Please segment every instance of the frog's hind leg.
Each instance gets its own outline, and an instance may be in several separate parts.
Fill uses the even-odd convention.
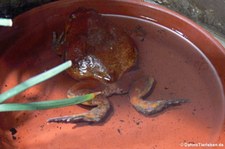
[[[83,103],[83,105],[94,106],[95,106],[94,108],[87,112],[79,114],[72,115],[60,117],[57,117],[48,119],[48,122],[65,123],[78,123],[82,122],[89,123],[96,123],[100,122],[105,119],[110,108],[110,104],[108,100],[108,99],[101,95],[99,95],[94,99],[93,99],[88,102]],[[72,87],[68,92],[68,96],[71,97],[77,96],[85,94],[90,93],[90,90],[85,89],[77,90],[79,87],[85,86],[85,84],[84,82],[81,86],[78,82],[78,84]],[[76,93],[75,91],[76,90]]]
[[[106,116],[108,111],[109,111],[110,107],[109,101],[106,99],[100,98],[96,98],[98,99],[93,99],[92,102],[93,105],[97,105],[96,107],[89,111],[85,113],[77,114],[68,116],[58,117],[48,119],[48,122],[65,123],[78,123],[82,122],[93,123],[101,122]]]
[[[130,100],[131,103],[137,111],[145,115],[152,115],[158,113],[171,106],[174,106],[179,105],[188,101],[187,99],[183,99],[165,100],[143,100],[143,97],[147,95],[150,91],[153,85],[155,79],[147,77],[144,77],[134,82],[129,92]]]

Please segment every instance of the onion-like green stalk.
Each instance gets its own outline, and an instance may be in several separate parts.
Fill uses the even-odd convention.
[[[39,102],[23,103],[25,104],[16,103],[0,104],[0,112],[15,111],[33,110],[42,110],[56,108],[68,106],[82,103],[83,102],[93,99],[96,96],[102,92],[94,92],[96,93],[92,93],[81,96],[79,96],[72,98],[56,100],[43,101]]]
[[[13,23],[11,19],[4,18],[0,18],[0,26],[5,26],[10,27],[14,24]]]
[[[72,66],[72,62],[70,61],[68,61],[61,64],[47,71],[33,77],[23,82],[11,89],[1,94],[0,95],[0,103],[1,103],[10,98],[22,92],[27,89],[44,81],[51,78],[65,70]]]
[[[92,99],[96,96],[102,93],[100,92],[94,92],[96,93],[92,93],[81,96],[77,96],[73,98],[64,99],[56,100],[52,100],[36,102],[26,103],[12,103],[0,104],[0,112],[13,111],[35,110],[43,110],[47,109],[63,107],[67,106],[81,103]],[[33,77],[23,82],[11,89],[1,94],[0,95],[0,103],[1,103],[10,98],[33,86],[38,84],[46,80],[51,78],[65,70],[72,66],[72,61],[68,61],[55,67],[47,71]]]

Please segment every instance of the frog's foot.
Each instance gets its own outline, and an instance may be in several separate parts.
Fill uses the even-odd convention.
[[[134,82],[129,92],[130,98],[130,100],[135,109],[139,112],[145,115],[150,115],[158,113],[171,106],[174,106],[179,105],[188,101],[187,99],[183,99],[165,100],[155,100],[151,101],[143,100],[142,98],[147,95],[150,91],[153,85],[154,81],[154,79],[147,77],[143,77],[143,78]]]
[[[62,44],[63,46],[63,44],[65,41],[65,36],[64,38],[65,34],[63,31],[60,35],[56,35],[58,34],[55,32],[53,32],[52,41],[53,50],[54,48],[55,50],[57,54],[57,55],[62,56],[63,55],[63,51],[60,51],[59,48]]]
[[[101,97],[99,97],[95,99],[91,100],[92,101],[92,105],[95,105],[96,107],[89,111],[85,113],[74,115],[59,117],[52,118],[48,119],[48,122],[65,123],[78,123],[82,122],[89,123],[97,123],[102,121],[106,117],[107,113],[108,112],[110,108],[110,104],[108,100],[107,99],[100,96]],[[90,106],[90,101],[89,104]]]
[[[96,106],[93,109],[85,113],[74,115],[59,117],[49,119],[48,122],[67,123],[78,123],[83,122],[90,123],[95,122],[93,123],[101,122],[106,116],[110,108],[110,104],[108,100],[103,94],[100,95],[99,94],[96,98],[86,102],[82,103],[83,105],[90,106]],[[77,96],[80,96],[94,91],[91,90],[101,90],[101,87],[99,87],[96,81],[92,80],[93,81],[83,81],[76,84],[71,88],[68,91],[67,96],[70,98]]]

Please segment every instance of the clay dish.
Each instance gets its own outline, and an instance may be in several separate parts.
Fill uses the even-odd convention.
[[[155,78],[157,82],[153,91],[147,100],[158,99],[183,98],[191,99],[191,102],[184,105],[172,108],[156,116],[146,117],[135,111],[129,102],[129,96],[114,96],[109,99],[114,108],[104,123],[93,125],[49,124],[45,121],[52,117],[83,112],[87,110],[79,106],[74,106],[43,111],[23,112],[14,112],[0,113],[0,148],[4,149],[19,148],[30,148],[35,149],[42,148],[83,149],[96,148],[119,149],[148,149],[153,148],[164,149],[183,148],[183,144],[198,143],[216,143],[221,134],[224,120],[224,107],[225,103],[223,86],[225,86],[225,49],[205,30],[188,19],[174,12],[159,6],[140,1],[110,0],[106,2],[101,0],[66,0],[52,3],[39,7],[18,16],[13,21],[15,25],[11,28],[0,28],[0,92],[5,91],[22,81],[61,63],[61,61],[51,48],[52,36],[53,31],[61,32],[69,14],[79,7],[93,8],[100,12],[108,19],[121,27],[129,33],[137,45],[139,53],[139,68],[149,75]],[[64,98],[69,87],[70,87],[76,82],[65,73],[62,73],[46,82],[34,87],[11,99],[7,102],[28,102],[40,100]],[[18,132],[12,136],[10,131],[14,127]]]

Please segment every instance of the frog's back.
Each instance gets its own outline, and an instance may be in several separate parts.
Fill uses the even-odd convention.
[[[65,60],[73,60],[73,67],[68,70],[68,72],[73,78],[78,79],[89,78],[93,78],[97,79],[101,81],[112,82],[116,81],[137,62],[137,52],[134,44],[131,38],[120,28],[104,18],[94,10],[80,8],[73,13],[70,20],[66,27],[65,32],[65,41],[64,46],[60,47],[65,51]]]

